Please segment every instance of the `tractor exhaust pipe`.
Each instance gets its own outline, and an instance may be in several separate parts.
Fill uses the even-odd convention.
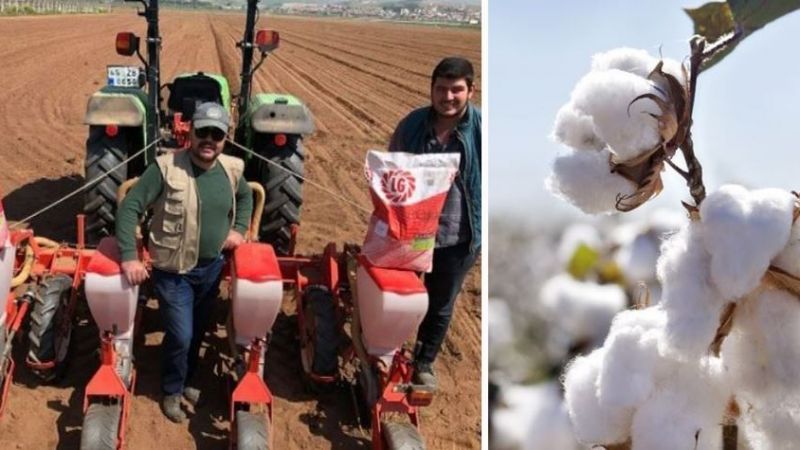
[[[240,92],[237,101],[237,111],[239,119],[235,136],[235,142],[241,144],[245,144],[245,132],[246,128],[240,119],[246,114],[248,108],[252,82],[252,68],[254,49],[254,32],[257,13],[257,8],[258,0],[247,0],[246,20],[243,38],[237,45],[242,50],[242,70],[240,76],[241,81],[240,86]]]

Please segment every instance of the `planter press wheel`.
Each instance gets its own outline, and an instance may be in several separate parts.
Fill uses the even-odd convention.
[[[302,363],[305,373],[327,376],[335,376],[338,369],[338,337],[335,306],[333,296],[328,289],[320,286],[312,286],[305,291],[303,297],[304,328],[305,344],[301,350]],[[316,389],[323,386],[318,383],[312,383]]]
[[[90,405],[84,417],[81,436],[80,450],[116,450],[117,444],[121,411],[121,403],[106,404],[101,402],[97,402]]]
[[[381,429],[385,445],[388,450],[425,450],[426,448],[423,440],[417,428],[412,424],[408,422],[398,422],[388,421],[382,423]]]
[[[269,420],[265,415],[252,413],[244,410],[238,410],[235,418],[236,422],[237,450],[269,450],[269,432],[267,424]]]
[[[58,275],[49,278],[42,282],[38,288],[39,298],[35,303],[30,318],[31,324],[28,336],[30,345],[27,357],[29,361],[41,363],[53,361],[55,364],[53,368],[33,371],[41,378],[46,381],[51,381],[63,373],[64,363],[67,358],[72,331],[72,320],[68,313],[68,307],[72,283],[72,278],[65,275]]]

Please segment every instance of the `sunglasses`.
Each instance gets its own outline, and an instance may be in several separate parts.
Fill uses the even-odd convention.
[[[212,140],[217,141],[221,141],[225,138],[226,134],[223,130],[213,127],[206,127],[202,128],[198,128],[194,130],[196,136],[201,139],[205,139],[210,136]]]

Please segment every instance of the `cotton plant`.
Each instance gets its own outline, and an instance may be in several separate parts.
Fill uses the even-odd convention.
[[[657,59],[640,50],[619,49],[594,56],[591,71],[577,83],[568,103],[557,112],[553,138],[571,148],[556,159],[547,185],[557,195],[588,213],[598,214],[635,209],[662,190],[660,172],[670,166],[686,179],[693,203],[683,203],[689,219],[662,243],[657,261],[651,245],[632,239],[630,245],[647,249],[650,256],[637,259],[620,251],[616,260],[624,266],[636,267],[642,277],[655,273],[662,289],[659,302],[616,313],[602,347],[572,360],[563,375],[566,404],[578,440],[586,445],[638,449],[728,449],[737,448],[772,449],[795,448],[800,440],[800,328],[800,206],[797,195],[781,189],[751,189],[736,185],[725,185],[707,195],[691,138],[691,111],[698,69],[707,56],[702,41],[692,40],[692,57],[687,67],[673,61]],[[680,168],[670,160],[680,150],[687,168]]]

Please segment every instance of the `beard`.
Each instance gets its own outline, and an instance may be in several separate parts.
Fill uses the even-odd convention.
[[[191,149],[192,154],[199,160],[201,161],[210,163],[215,161],[221,152],[214,143],[209,143],[206,141],[201,141],[196,148]]]

